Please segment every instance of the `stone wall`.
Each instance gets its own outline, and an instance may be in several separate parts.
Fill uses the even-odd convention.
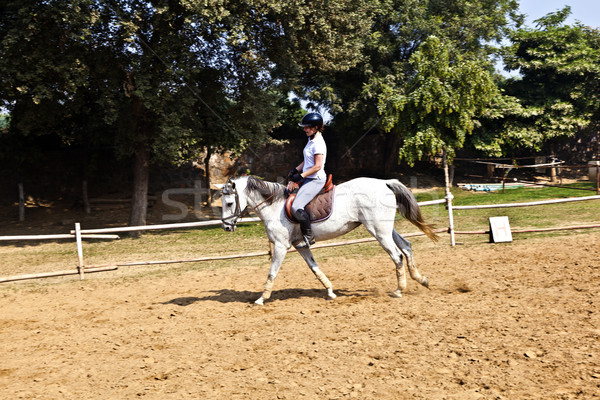
[[[231,176],[236,174],[249,173],[262,177],[270,181],[282,181],[290,170],[302,161],[302,150],[305,144],[305,139],[272,142],[261,148],[251,148],[235,158],[230,152],[220,155],[213,155],[210,162],[211,168],[211,183],[224,183]],[[340,177],[369,176],[376,176],[381,175],[383,167],[383,139],[375,134],[364,138],[349,151],[350,146],[337,146],[334,139],[326,137],[328,148],[328,154],[326,164],[326,171]]]

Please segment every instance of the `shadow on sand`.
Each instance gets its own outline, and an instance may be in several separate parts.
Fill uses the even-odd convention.
[[[195,296],[177,298],[161,303],[164,305],[174,304],[180,306],[188,306],[198,302],[207,301],[216,301],[222,303],[252,303],[261,296],[261,292],[241,291],[227,289],[208,291],[209,295],[202,297],[193,297]],[[306,298],[326,298],[326,291],[323,289],[312,289],[291,288],[273,291],[270,301],[277,300],[282,300]],[[343,290],[334,290],[338,297],[356,297],[371,296],[373,292],[366,290],[351,291]]]

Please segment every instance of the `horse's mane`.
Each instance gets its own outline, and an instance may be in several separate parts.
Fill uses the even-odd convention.
[[[284,195],[284,186],[278,183],[271,182],[265,181],[259,178],[253,176],[249,176],[247,181],[246,192],[254,191],[259,193],[266,201],[265,204],[273,204],[276,200],[283,199]]]

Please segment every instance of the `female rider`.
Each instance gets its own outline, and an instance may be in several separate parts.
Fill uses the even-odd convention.
[[[291,180],[295,182],[301,182],[302,184],[291,207],[292,214],[299,221],[304,240],[294,246],[298,248],[309,247],[316,242],[311,229],[311,224],[309,216],[304,208],[322,189],[326,182],[326,174],[324,169],[327,152],[327,148],[323,136],[324,125],[322,116],[318,113],[309,113],[304,116],[299,124],[303,129],[308,139],[308,141],[303,151],[304,160],[294,169],[289,174]]]

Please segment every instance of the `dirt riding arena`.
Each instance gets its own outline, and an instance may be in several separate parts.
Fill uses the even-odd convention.
[[[345,257],[336,256],[321,263],[339,297],[334,301],[325,301],[325,291],[296,254],[288,257],[276,282],[272,300],[259,308],[250,304],[258,297],[267,273],[267,265],[244,268],[244,260],[231,261],[231,268],[190,270],[175,274],[142,276],[137,279],[113,279],[108,272],[100,278],[79,281],[74,278],[34,284],[6,284],[0,287],[0,399],[16,399],[305,399],[587,399],[600,397],[600,324],[599,311],[600,255],[597,231],[558,237],[521,239],[509,244],[472,243],[450,248],[446,242],[435,245],[420,239],[414,241],[418,267],[431,281],[431,291],[411,282],[402,300],[387,295],[396,287],[393,265],[383,250],[375,256],[361,256],[349,246]]]

